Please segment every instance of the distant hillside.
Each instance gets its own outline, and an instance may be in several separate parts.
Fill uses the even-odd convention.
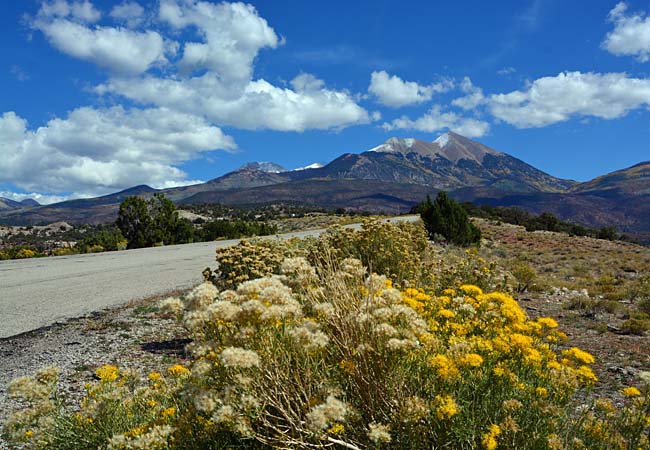
[[[272,162],[254,162],[205,183],[161,190],[169,198],[177,203],[219,203],[242,206],[254,206],[281,202],[325,207],[397,213],[405,211],[428,195],[447,189],[455,199],[499,206],[517,206],[534,213],[550,212],[561,218],[591,227],[617,226],[620,231],[640,236],[650,232],[650,162],[641,163],[629,168],[607,174],[585,183],[556,178],[516,158],[449,131],[432,142],[414,139],[392,138],[369,150],[359,153],[345,153],[324,166],[317,164],[295,170],[287,170]],[[120,202],[129,195],[150,196],[157,191],[147,186],[137,186],[120,192],[92,199],[74,200],[46,206],[28,208],[12,203],[0,203],[0,222],[15,224],[38,224],[64,220],[73,223],[98,223],[114,221]]]
[[[5,210],[14,209],[22,207],[21,203],[2,197],[0,197],[0,210]]]
[[[20,202],[9,199],[0,196],[0,210],[6,210],[17,209],[26,207],[41,206],[36,200],[30,198],[22,200]]]
[[[589,193],[601,196],[615,196],[620,194],[636,196],[641,195],[650,195],[650,161],[646,161],[635,165],[628,168],[616,171],[596,178],[590,181],[575,186],[570,192],[581,193]]]

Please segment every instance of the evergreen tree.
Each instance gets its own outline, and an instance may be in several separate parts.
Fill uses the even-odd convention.
[[[159,244],[169,245],[193,241],[193,227],[189,221],[179,218],[174,203],[159,192],[147,201],[137,196],[127,197],[121,204],[116,224],[128,242],[128,248],[150,247]]]
[[[136,196],[129,196],[121,203],[116,224],[128,242],[128,248],[138,248],[147,247],[153,245],[155,239],[152,220],[147,203],[144,199]]]
[[[448,197],[446,192],[440,191],[433,203],[429,195],[416,209],[420,214],[430,238],[434,238],[435,235],[441,235],[449,242],[459,245],[466,246],[480,242],[481,234],[479,229],[474,225],[470,221],[466,211],[459,203]]]
[[[177,242],[175,233],[178,225],[178,214],[175,206],[173,202],[160,193],[156,193],[148,202],[148,208],[152,221],[153,231],[154,237],[152,245],[159,243],[167,245],[178,243]]]

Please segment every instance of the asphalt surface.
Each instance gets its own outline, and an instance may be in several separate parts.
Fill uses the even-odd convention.
[[[101,253],[6,261],[0,261],[0,339],[13,336],[94,312],[124,304],[131,301],[169,293],[176,290],[188,289],[202,282],[201,272],[207,267],[215,268],[215,248],[235,245],[239,240],[220,241]],[[323,229],[277,235],[281,239],[319,235]],[[406,216],[398,220],[414,221],[417,216]]]

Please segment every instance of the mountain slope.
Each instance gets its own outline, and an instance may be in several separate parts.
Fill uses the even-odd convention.
[[[16,209],[0,215],[0,222],[19,225],[26,224],[31,225],[64,221],[70,223],[90,223],[95,224],[111,222],[115,220],[121,202],[129,196],[137,195],[146,197],[158,191],[146,185],[140,185],[116,193],[94,198],[76,199],[38,207]]]
[[[650,194],[650,161],[646,161],[635,165],[628,168],[612,172],[576,186],[570,191],[577,193],[591,193],[597,195],[606,196],[614,192],[629,195],[645,195]]]
[[[575,182],[553,177],[513,157],[466,138],[450,131],[432,142],[410,139],[390,138],[383,144],[360,154],[344,154],[319,170],[298,175],[302,178],[316,176],[334,179],[363,179],[427,185],[439,189],[452,190],[472,186],[491,186],[509,192],[561,192],[573,186]]]
[[[0,197],[0,210],[9,210],[19,208],[23,206],[21,203],[13,200],[2,197]]]
[[[616,224],[622,232],[650,233],[650,163],[646,162],[582,183],[553,177],[516,158],[449,131],[432,142],[414,139],[391,139],[363,153],[346,153],[321,167],[317,165],[290,172],[272,163],[252,163],[205,183],[160,190],[175,203],[220,203],[249,206],[280,202],[375,211],[402,212],[428,195],[443,189],[459,200],[508,206],[518,206],[535,213],[552,212],[561,218],[594,227]],[[128,195],[150,196],[155,190],[147,186],[138,186],[131,189],[95,199],[80,199],[47,206],[28,208],[22,207],[0,210],[0,222],[16,224],[31,224],[63,220],[74,223],[98,223],[115,220],[120,202]]]

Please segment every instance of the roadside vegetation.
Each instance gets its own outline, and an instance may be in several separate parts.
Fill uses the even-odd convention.
[[[614,226],[606,226],[598,229],[586,227],[581,225],[561,220],[551,213],[545,212],[539,215],[532,214],[522,209],[514,207],[495,207],[487,205],[477,205],[470,203],[462,203],[462,206],[471,217],[495,220],[511,224],[523,226],[528,231],[544,231],[559,232],[567,234],[571,236],[582,236],[608,240],[631,241],[631,239],[624,234],[620,234]]]
[[[409,449],[432,448],[477,449],[633,449],[650,447],[650,373],[644,372],[616,390],[599,396],[598,364],[592,354],[573,344],[555,319],[541,314],[533,317],[512,297],[537,289],[538,266],[504,267],[515,255],[492,260],[488,254],[515,250],[492,241],[496,232],[488,222],[479,222],[484,238],[481,247],[463,248],[433,244],[423,224],[365,222],[359,232],[335,226],[319,238],[287,241],[252,239],[217,251],[217,270],[204,273],[207,281],[183,297],[166,299],[159,307],[187,329],[189,358],[142,374],[137,367],[98,366],[81,402],[73,403],[57,388],[58,372],[53,367],[14,381],[8,391],[25,405],[5,424],[5,436],[14,444],[32,448],[73,449],[159,449],[286,448]]]
[[[70,225],[63,222],[42,226],[0,228],[0,260],[28,258],[112,251],[143,247],[271,235],[280,233],[326,227],[331,225],[356,223],[369,214],[362,212],[316,208],[281,204],[252,208],[239,208],[215,204],[183,205],[178,207],[160,194],[149,200],[138,197],[129,197],[121,204],[121,212],[117,223],[97,225]]]

